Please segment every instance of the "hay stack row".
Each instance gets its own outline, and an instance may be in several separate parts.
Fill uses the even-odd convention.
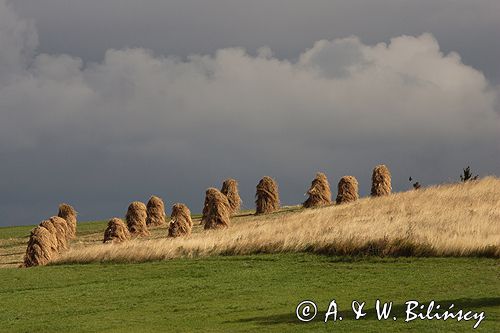
[[[230,217],[236,215],[240,211],[241,203],[238,187],[238,182],[234,179],[229,178],[229,179],[224,180],[221,190],[214,188],[210,188],[206,190],[204,204],[202,214],[201,223],[206,230],[211,229],[218,229],[230,227]]]
[[[110,220],[104,233],[103,243],[118,243],[126,241],[134,237],[141,237],[150,235],[149,227],[155,227],[165,224],[165,214],[164,203],[162,199],[156,196],[152,196],[146,204],[139,201],[132,202],[128,207],[125,219],[125,223],[122,219],[114,217]]]
[[[241,200],[238,191],[238,184],[236,180],[232,179],[226,179],[220,191],[214,188],[207,189],[204,204],[201,223],[205,229],[212,229],[225,228],[230,225],[230,216],[237,214],[241,205]],[[261,179],[256,188],[256,198],[255,202],[256,208],[256,215],[272,213],[279,210],[280,204],[278,185],[276,181],[270,177],[266,176]],[[327,177],[324,173],[318,172],[316,176],[307,192],[308,198],[302,205],[306,208],[327,206],[332,204],[332,196],[330,186]],[[392,190],[391,183],[391,176],[388,168],[384,165],[379,165],[374,168],[372,176],[372,185],[371,196],[381,196],[390,194]],[[354,176],[343,176],[338,183],[338,193],[335,202],[341,204],[355,201],[359,199],[358,188],[358,182]]]
[[[35,228],[31,232],[24,260],[23,266],[28,267],[46,264],[60,253],[68,248],[69,240],[76,238],[77,214],[72,206],[65,204],[60,204],[58,215],[43,221]],[[152,195],[147,204],[137,201],[131,203],[128,208],[125,221],[118,218],[111,218],[104,233],[103,243],[111,243],[127,241],[134,236],[138,237],[150,235],[149,227],[162,226],[166,221],[165,207],[162,199]],[[207,189],[201,222],[205,229],[215,229],[226,228],[230,226],[230,217],[238,213],[241,205],[237,181],[233,179],[226,179],[223,183],[221,190],[214,188]],[[256,214],[268,214],[279,210],[280,204],[278,185],[274,179],[266,176],[260,180],[256,188]],[[173,205],[168,230],[168,237],[190,236],[193,225],[189,208],[185,204],[178,203]],[[332,203],[330,186],[326,175],[318,172],[307,193],[309,197],[303,204],[305,208],[326,206]],[[390,170],[384,165],[378,165],[373,169],[372,178],[371,196],[377,196],[389,195],[392,191]],[[352,176],[344,176],[339,181],[336,203],[341,204],[355,201],[359,198],[358,191],[358,181]]]
[[[110,220],[105,233],[104,242],[110,242],[123,241],[129,239],[133,236],[146,236],[150,234],[148,227],[162,226],[165,222],[164,202],[160,197],[152,196],[146,205],[137,201],[130,204],[126,216],[126,225],[120,220],[116,218]],[[241,203],[237,181],[231,178],[224,180],[221,190],[210,188],[206,190],[201,222],[205,229],[215,229],[226,228],[230,226],[230,217],[235,215],[240,211]],[[270,177],[264,176],[256,187],[256,215],[272,213],[279,210],[280,206],[278,183]],[[309,198],[302,204],[306,208],[327,206],[332,204],[331,191],[327,176],[323,173],[317,173],[307,193]],[[191,235],[192,223],[190,211],[186,205],[178,203],[173,206],[168,231],[169,237],[175,237]],[[390,194],[392,189],[389,169],[384,165],[379,165],[373,170],[372,179],[372,196],[380,196]],[[359,199],[358,189],[358,182],[354,176],[343,176],[338,183],[338,192],[335,202],[341,204],[355,201]]]
[[[103,243],[119,243],[129,240],[133,237],[142,237],[150,235],[149,228],[165,225],[166,221],[165,206],[163,201],[160,197],[152,196],[146,204],[138,201],[133,202],[129,205],[124,222],[121,218],[113,218],[109,221],[103,237]],[[168,237],[174,237],[185,236],[191,234],[192,222],[190,209],[184,204],[180,203],[175,203],[172,208],[171,219],[168,225]]]
[[[322,173],[318,173],[313,181],[311,186],[307,193],[310,197],[302,204],[305,208],[326,206],[331,204],[331,193],[327,177]],[[389,169],[384,165],[379,165],[374,168],[372,175],[371,197],[383,196],[391,194],[392,189],[391,182],[391,175]],[[338,183],[338,193],[336,199],[336,204],[341,204],[355,201],[359,199],[358,188],[358,182],[356,178],[352,176],[343,176]]]
[[[43,221],[31,231],[22,267],[29,267],[45,265],[63,251],[67,250],[69,245],[70,240],[76,238],[77,213],[72,206],[65,204],[60,204],[59,209],[58,216],[54,216],[48,219]]]

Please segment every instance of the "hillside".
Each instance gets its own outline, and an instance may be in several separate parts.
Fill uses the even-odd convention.
[[[199,217],[194,218],[195,228],[190,238],[166,239],[166,227],[154,228],[151,237],[117,245],[101,244],[105,222],[80,223],[77,241],[73,242],[69,251],[61,255],[55,263],[84,263],[108,261],[119,262],[138,262],[185,257],[200,257],[218,255],[242,255],[262,253],[307,252],[335,255],[426,256],[477,256],[500,257],[500,178],[488,177],[476,182],[435,186],[419,190],[393,194],[389,197],[373,198],[364,198],[354,203],[317,209],[286,208],[277,213],[263,216],[254,216],[248,212],[233,218],[231,229],[205,232],[199,225]],[[18,227],[20,235],[7,228],[0,229],[1,265],[14,266],[21,262],[29,227]]]

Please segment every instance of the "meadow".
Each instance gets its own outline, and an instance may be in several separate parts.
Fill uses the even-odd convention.
[[[486,312],[486,317],[477,330],[490,333],[500,326],[500,298],[498,284],[499,269],[497,260],[485,258],[372,258],[333,257],[310,254],[267,254],[265,255],[216,257],[197,259],[176,259],[165,262],[152,262],[132,264],[114,264],[64,265],[19,269],[1,269],[0,332],[96,332],[192,332],[196,331],[213,332],[301,332],[305,331],[366,332],[409,332],[434,332],[438,331],[465,332],[472,331],[473,322],[441,321],[422,321],[404,322],[403,308],[405,300],[414,299],[424,302],[435,300],[443,304],[454,303],[457,308]],[[325,311],[330,299],[336,299],[347,320],[323,323],[320,317],[309,323],[300,323],[294,316],[296,306],[302,299],[311,299],[318,303],[319,311]],[[373,303],[378,298],[385,301],[394,301],[395,315],[402,318],[397,321],[376,321],[373,314]],[[367,302],[367,309],[371,312],[366,319],[355,321],[347,312],[353,299]]]
[[[194,232],[188,239],[166,239],[166,226],[154,228],[150,237],[119,244],[101,244],[106,221],[78,223],[78,237],[72,241],[70,249],[48,266],[19,269],[32,226],[0,228],[0,294],[0,332],[98,331],[103,332],[171,331],[180,332],[204,331],[209,332],[280,332],[327,331],[400,332],[471,331],[474,323],[470,321],[420,321],[404,322],[404,301],[411,300],[455,304],[455,308],[485,312],[486,318],[477,330],[487,332],[497,330],[500,325],[499,249],[500,245],[500,179],[489,177],[476,182],[442,185],[376,198],[364,198],[354,203],[315,209],[288,207],[270,215],[258,216],[246,211],[232,219],[232,227],[226,230],[204,231],[199,224],[200,216],[194,216]],[[303,299],[315,300],[321,313],[311,323],[301,323],[295,317],[295,307]],[[375,299],[394,302],[393,311],[399,320],[377,321],[374,315]],[[336,299],[345,321],[322,323],[321,318],[331,299]],[[368,318],[354,321],[349,304],[354,299],[367,302]]]

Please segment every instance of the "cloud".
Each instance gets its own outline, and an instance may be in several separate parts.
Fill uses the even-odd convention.
[[[25,66],[32,56],[38,44],[38,38],[37,33],[32,22],[23,20],[19,20],[16,14],[6,6],[3,0],[0,3],[0,44],[1,48],[0,55],[0,77],[2,81],[11,80],[11,75],[23,70]]]
[[[462,63],[458,53],[443,54],[436,39],[431,34],[395,37],[387,44],[366,45],[356,37],[318,41],[294,62],[274,57],[269,49],[263,49],[254,57],[241,48],[220,49],[213,55],[193,55],[185,59],[159,55],[140,48],[107,51],[102,62],[88,63],[68,55],[36,54],[36,30],[0,1],[0,152],[6,174],[12,175],[0,182],[3,192],[0,199],[5,224],[35,223],[59,201],[73,201],[87,219],[121,213],[129,200],[160,192],[171,201],[185,201],[197,212],[205,186],[217,185],[226,175],[240,178],[246,205],[250,208],[255,184],[260,176],[271,174],[281,180],[284,203],[297,203],[315,170],[325,170],[334,181],[344,174],[352,174],[360,178],[361,186],[367,188],[371,168],[377,163],[387,162],[393,170],[396,189],[404,189],[408,175],[430,182],[450,180],[467,162],[486,173],[498,172],[500,145],[500,119],[495,110],[499,91],[479,71]],[[16,216],[21,202],[33,208],[21,218]]]

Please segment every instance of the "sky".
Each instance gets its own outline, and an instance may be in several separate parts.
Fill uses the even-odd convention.
[[[317,170],[327,173],[335,196],[339,177],[352,174],[359,180],[361,196],[369,193],[372,167],[383,162],[392,170],[394,191],[408,190],[410,175],[424,185],[457,181],[464,166],[481,175],[500,175],[500,19],[500,1],[435,0],[431,1],[380,0],[374,1],[219,0],[143,1],[119,0],[0,0],[0,225],[36,224],[56,213],[59,202],[70,202],[79,212],[81,221],[123,216],[130,201],[146,201],[153,193],[164,198],[168,212],[173,202],[185,202],[193,212],[201,211],[205,188],[220,187],[226,177],[238,179],[244,207],[252,209],[256,183],[266,174],[278,180],[282,204],[299,204]]]

